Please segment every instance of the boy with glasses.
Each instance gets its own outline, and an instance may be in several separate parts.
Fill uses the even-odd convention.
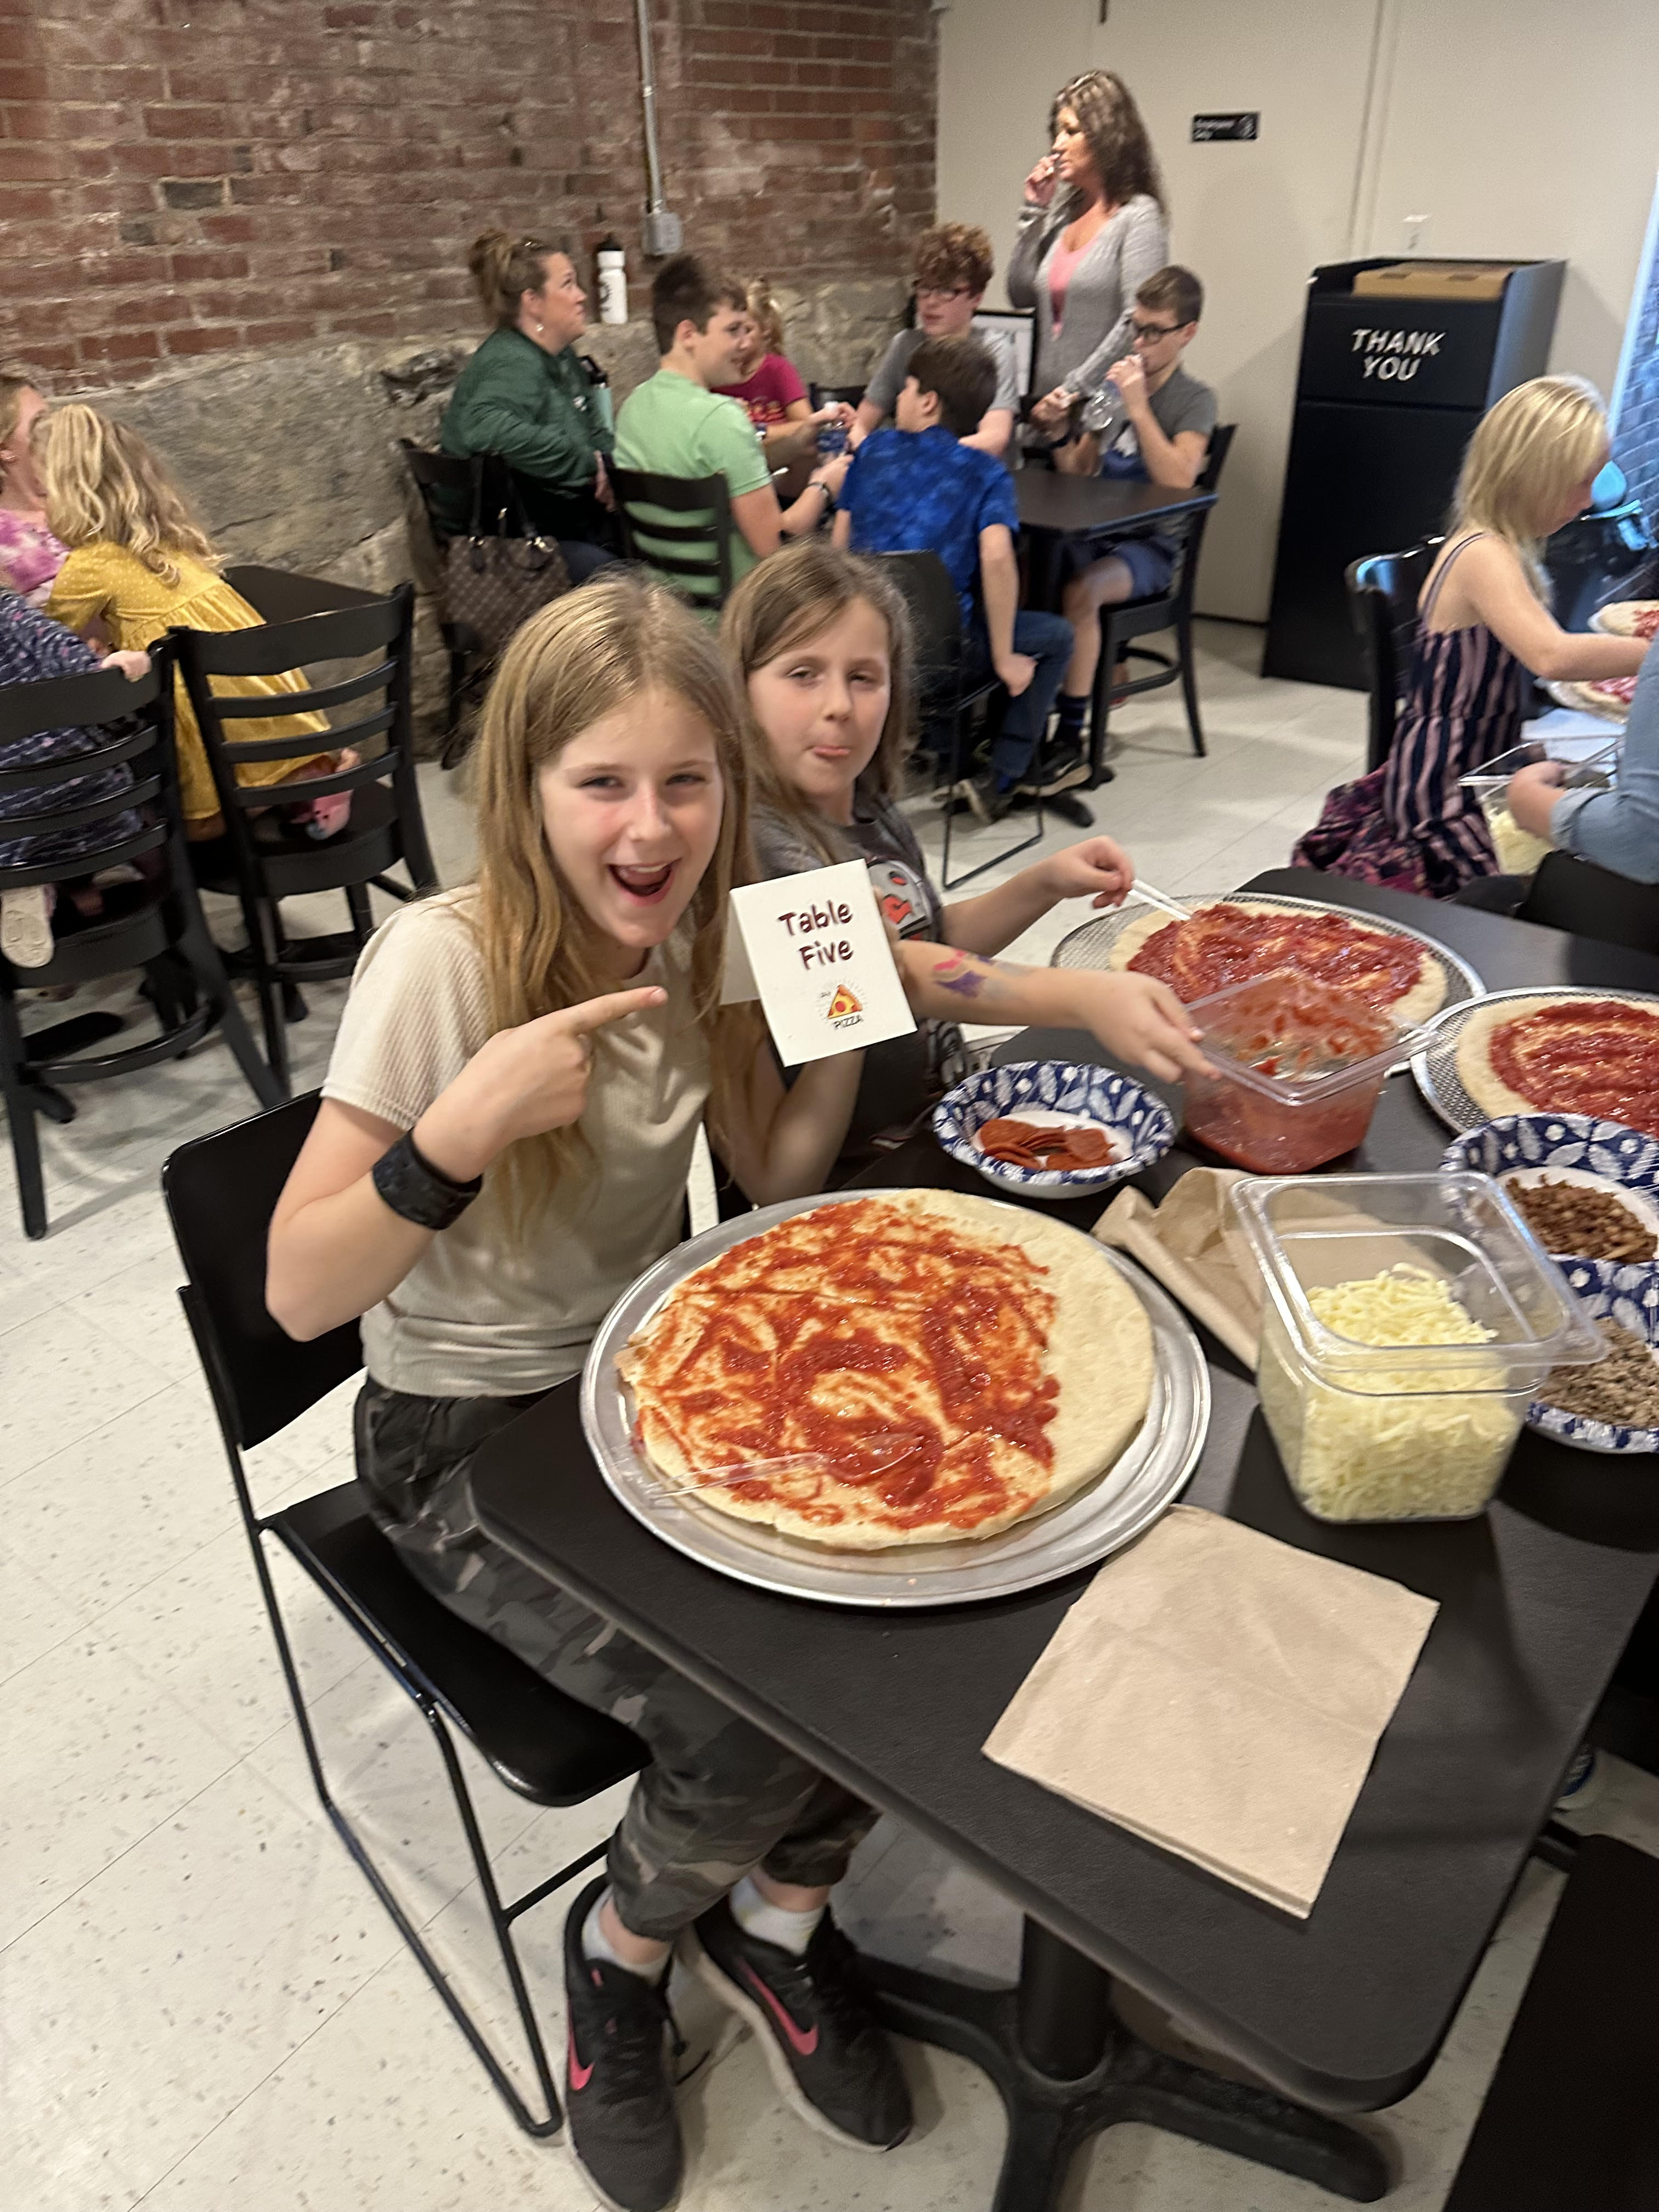
[[[1202,473],[1218,413],[1214,391],[1186,371],[1182,358],[1197,332],[1204,298],[1200,280],[1185,268],[1171,265],[1158,270],[1139,285],[1130,319],[1131,352],[1109,368],[1108,386],[1085,409],[1085,431],[1060,465],[1076,471],[1189,489]],[[1052,773],[1044,778],[1045,796],[1087,778],[1081,742],[1100,651],[1099,611],[1103,606],[1161,594],[1169,586],[1180,550],[1178,542],[1157,535],[1121,539],[1103,557],[1090,560],[1087,544],[1078,549],[1086,565],[1071,577],[1061,603],[1074,633],[1074,648],[1060,693]]]
[[[912,257],[916,327],[896,333],[869,383],[854,418],[851,441],[854,448],[872,431],[893,416],[915,351],[928,340],[973,336],[989,350],[997,370],[994,397],[976,425],[961,442],[1012,465],[1012,434],[1020,398],[1018,357],[1012,339],[1005,331],[971,331],[994,269],[992,242],[982,228],[958,223],[935,225],[917,239]]]

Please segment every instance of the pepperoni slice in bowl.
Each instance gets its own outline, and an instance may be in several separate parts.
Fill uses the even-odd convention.
[[[1174,1139],[1170,1111],[1157,1096],[1113,1069],[1044,1060],[986,1069],[951,1091],[933,1111],[933,1130],[944,1149],[1010,1196],[1070,1199],[1108,1188],[1160,1158]]]

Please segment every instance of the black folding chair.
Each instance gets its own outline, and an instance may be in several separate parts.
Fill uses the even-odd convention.
[[[1558,849],[1545,855],[1516,913],[1516,918],[1644,952],[1659,952],[1659,884],[1640,883]]]
[[[419,799],[410,711],[413,589],[408,585],[362,606],[229,633],[176,631],[183,673],[207,754],[226,827],[223,842],[194,848],[198,881],[240,900],[249,934],[249,967],[258,988],[267,1055],[284,1097],[289,1082],[284,995],[301,981],[347,976],[374,927],[368,885],[403,901],[438,888]],[[293,696],[218,696],[211,688],[214,677],[260,675],[366,658],[374,664],[362,672]],[[283,934],[280,900],[334,889],[344,891],[352,925],[349,930],[290,944]],[[349,745],[365,755],[356,766],[286,786],[243,786],[235,778],[240,763],[304,758]],[[238,722],[350,704],[357,718],[317,733],[239,741]],[[349,823],[332,836],[319,841],[283,820],[282,807],[344,790],[354,794]],[[385,871],[401,861],[413,890],[389,878]],[[384,750],[370,754],[369,741],[384,739]]]
[[[1361,641],[1368,681],[1367,772],[1380,766],[1391,749],[1399,713],[1410,674],[1419,595],[1443,539],[1437,536],[1401,553],[1370,556],[1351,563],[1345,573],[1352,615]]]
[[[44,1237],[48,1224],[35,1115],[66,1123],[76,1109],[62,1088],[122,1076],[182,1056],[219,1027],[257,1099],[269,1106],[280,1096],[241,1018],[203,915],[185,842],[173,743],[172,649],[165,643],[153,649],[151,672],[136,685],[115,670],[7,687],[0,692],[0,753],[41,732],[75,728],[103,732],[98,750],[0,770],[0,793],[28,795],[27,811],[0,817],[0,842],[99,825],[94,847],[70,861],[0,866],[0,893],[56,883],[147,860],[144,880],[103,890],[103,914],[81,918],[68,895],[60,891],[52,918],[54,950],[46,966],[19,969],[0,955],[0,1091],[5,1100],[26,1235]],[[16,993],[35,987],[73,986],[141,969],[161,1026],[159,1036],[110,1053],[88,1054],[125,1026],[118,1017],[90,1013],[26,1034],[18,1016]],[[102,799],[64,793],[64,787],[125,764],[132,772],[131,787]],[[132,811],[140,817],[137,829],[120,818]]]
[[[930,550],[874,556],[903,594],[910,611],[915,641],[919,720],[924,746],[945,762],[943,783],[944,821],[941,881],[946,893],[1031,847],[1043,836],[1042,797],[1034,798],[1034,825],[1030,835],[954,877],[951,873],[952,826],[958,804],[957,790],[969,753],[975,709],[994,697],[1001,689],[994,673],[972,681],[966,673],[966,647],[957,589],[941,557]]]
[[[1113,704],[1176,682],[1181,682],[1194,752],[1203,757],[1206,750],[1200,715],[1192,630],[1196,576],[1210,508],[1196,510],[1180,524],[1181,550],[1171,586],[1160,595],[1127,601],[1100,609],[1101,644],[1091,709],[1091,784],[1111,780],[1105,761],[1108,722]],[[1195,488],[1216,492],[1237,426],[1224,423],[1212,432],[1205,465]],[[1131,644],[1128,641],[1172,628],[1177,636],[1175,653]],[[1119,659],[1152,663],[1152,672],[1116,685],[1112,678]],[[1099,548],[1103,557],[1115,550],[1109,542]]]
[[[611,472],[626,557],[652,568],[700,611],[720,607],[733,585],[732,550],[736,535],[727,483],[723,475],[692,480],[613,466]]]
[[[358,1325],[348,1322],[306,1344],[292,1341],[269,1316],[263,1294],[269,1219],[318,1109],[313,1094],[176,1151],[165,1167],[161,1187],[188,1281],[179,1291],[218,1417],[232,1480],[307,1763],[322,1808],[521,2128],[537,2136],[556,2133],[563,2118],[514,1940],[514,1923],[602,1856],[602,1842],[514,1900],[503,1903],[453,1735],[459,1729],[507,1788],[538,1806],[582,1804],[647,1763],[646,1747],[627,1728],[565,1696],[504,1647],[453,1613],[410,1575],[369,1514],[366,1495],[355,1480],[264,1516],[253,1504],[241,1455],[276,1434],[362,1366]],[[544,2110],[532,2112],[330,1790],[265,1553],[265,1538],[277,1540],[416,1706],[438,1746],[521,2024]]]

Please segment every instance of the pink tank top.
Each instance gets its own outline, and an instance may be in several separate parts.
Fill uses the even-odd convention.
[[[1056,335],[1061,330],[1069,285],[1078,263],[1087,251],[1091,240],[1075,250],[1069,250],[1061,243],[1055,244],[1048,266],[1048,283],[1051,303],[1052,327]]]

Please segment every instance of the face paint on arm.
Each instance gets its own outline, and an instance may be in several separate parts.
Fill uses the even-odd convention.
[[[936,986],[965,1000],[979,999],[1000,977],[1012,976],[1024,972],[1016,965],[949,948],[933,970],[931,979]]]

